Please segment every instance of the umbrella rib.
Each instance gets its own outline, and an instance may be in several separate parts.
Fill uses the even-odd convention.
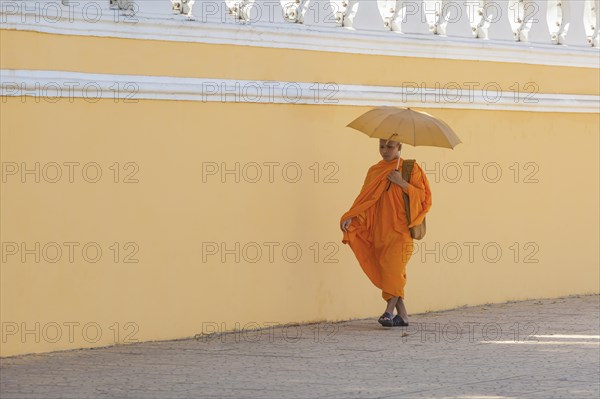
[[[401,118],[399,118],[398,122],[396,124],[392,133],[392,138],[394,133],[395,134],[399,137],[400,135],[398,134],[399,126],[400,126],[402,122]]]
[[[379,126],[385,122],[385,120],[394,116],[391,114],[387,114],[389,115],[385,115],[379,122]],[[370,136],[373,137],[377,132],[378,128],[375,128]]]

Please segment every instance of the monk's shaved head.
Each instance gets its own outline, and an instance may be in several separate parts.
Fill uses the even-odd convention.
[[[380,154],[385,161],[390,161],[399,158],[399,154],[402,148],[402,143],[394,141],[387,139],[379,139],[379,148]]]
[[[401,147],[402,143],[394,141],[387,139],[380,139],[379,142],[380,145],[386,145],[390,144]]]

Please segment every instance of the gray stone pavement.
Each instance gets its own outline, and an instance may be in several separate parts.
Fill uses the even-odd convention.
[[[183,340],[129,344],[106,348],[77,350],[4,358],[0,360],[0,398],[366,398],[600,398],[600,296],[592,295],[468,307],[446,311],[412,315],[409,327],[383,328],[373,319],[291,326],[225,334],[216,334]]]

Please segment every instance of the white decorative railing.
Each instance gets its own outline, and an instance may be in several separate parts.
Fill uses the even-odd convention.
[[[209,21],[216,15],[215,10],[225,10],[236,19],[247,23],[260,22],[279,23],[283,21],[310,25],[335,26],[358,30],[389,30],[401,33],[482,39],[554,44],[564,44],[572,46],[599,46],[600,0],[278,0],[171,0],[174,10],[192,17],[192,6],[199,8],[199,19]]]
[[[47,12],[46,19],[57,13],[53,7],[62,7],[62,18],[68,14],[67,9],[87,7],[86,13],[93,15],[98,7],[109,8],[123,17],[157,19],[178,18],[210,23],[267,24],[295,24],[316,27],[362,31],[391,31],[397,34],[439,36],[465,39],[564,45],[579,47],[591,46],[599,47],[600,9],[600,0],[137,0],[38,0],[16,1],[0,0],[2,19],[20,14],[42,13]]]

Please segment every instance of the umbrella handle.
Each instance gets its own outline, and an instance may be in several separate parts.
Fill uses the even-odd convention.
[[[392,182],[390,181],[389,180],[388,185],[385,191],[388,191],[391,186]],[[398,167],[397,169],[396,167],[395,171],[399,171]]]

